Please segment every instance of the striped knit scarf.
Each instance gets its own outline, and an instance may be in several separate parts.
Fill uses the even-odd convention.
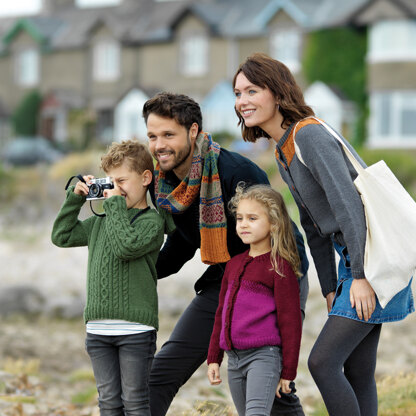
[[[208,133],[201,132],[197,138],[191,166],[189,173],[176,188],[166,183],[165,178],[165,173],[161,171],[158,163],[154,172],[155,178],[155,193],[158,206],[173,214],[185,211],[192,203],[199,194],[200,198],[199,211],[200,215],[201,255],[202,262],[206,264],[214,264],[228,261],[230,257],[227,247],[227,226],[217,162],[220,151],[220,145],[213,141]]]

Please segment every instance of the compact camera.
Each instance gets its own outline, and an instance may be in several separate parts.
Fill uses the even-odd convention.
[[[104,199],[104,190],[109,189],[113,189],[114,185],[110,177],[107,177],[103,178],[97,178],[91,179],[89,186],[88,194],[86,199],[89,200],[97,200]]]

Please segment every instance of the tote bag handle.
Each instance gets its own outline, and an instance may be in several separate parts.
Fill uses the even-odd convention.
[[[357,174],[361,174],[365,169],[357,160],[351,151],[337,133],[329,126],[323,121],[315,117],[311,116],[306,118],[314,119],[319,122],[322,126],[326,128],[326,129],[343,147],[346,155],[354,168],[357,172]],[[296,142],[295,136],[296,132],[299,122],[295,125],[293,134],[294,140],[295,150],[298,157],[302,164],[306,165],[302,157],[301,152]]]

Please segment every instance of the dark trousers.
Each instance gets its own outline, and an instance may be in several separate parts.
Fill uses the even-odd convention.
[[[151,371],[149,384],[150,392],[150,404],[152,416],[165,416],[172,401],[179,389],[206,360],[211,335],[214,323],[216,310],[218,306],[219,288],[209,288],[196,296],[184,312],[177,323],[169,339],[162,347],[160,351],[154,358]],[[276,397],[271,414],[282,416],[304,416],[298,397],[294,393],[289,394],[282,394],[282,400]]]
[[[148,331],[138,334],[115,336],[87,334],[86,341],[86,349],[90,357],[99,395],[100,416],[140,416],[151,415],[149,403],[148,378],[156,346],[156,331]]]

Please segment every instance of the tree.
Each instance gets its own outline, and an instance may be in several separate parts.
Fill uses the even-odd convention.
[[[33,90],[26,94],[23,98],[18,106],[12,116],[13,128],[17,135],[26,136],[32,136],[36,135],[37,131],[37,124],[39,111],[42,98],[40,94],[37,90]]]
[[[330,85],[336,85],[348,98],[356,103],[359,113],[356,128],[356,133],[353,142],[358,145],[363,143],[365,136],[365,124],[368,113],[367,105],[366,82],[366,63],[365,58],[367,47],[367,37],[365,31],[351,28],[337,28],[333,29],[326,29],[313,32],[309,36],[304,56],[303,64],[303,68],[307,81],[311,83],[318,80]]]

